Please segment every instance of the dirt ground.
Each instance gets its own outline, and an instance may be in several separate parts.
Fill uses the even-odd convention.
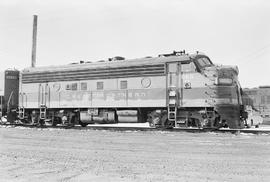
[[[159,181],[196,181],[270,181],[270,135],[215,133],[160,132],[126,131],[126,132],[65,129],[49,129],[0,127],[0,181],[34,181],[68,181],[72,182],[79,181],[150,181],[154,182]]]

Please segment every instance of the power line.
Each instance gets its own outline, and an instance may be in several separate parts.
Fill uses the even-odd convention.
[[[267,44],[267,45],[263,47],[253,51],[252,52],[247,54],[244,56],[242,56],[242,58],[236,60],[238,61],[249,60],[256,57],[260,56],[265,53],[264,51],[269,48],[270,48],[270,44]]]

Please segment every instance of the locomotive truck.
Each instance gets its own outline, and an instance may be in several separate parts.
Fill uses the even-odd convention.
[[[238,71],[237,67],[216,65],[204,54],[198,52],[195,54],[187,54],[183,51],[177,52],[175,51],[171,54],[162,54],[157,57],[149,57],[127,60],[121,57],[116,57],[107,61],[89,62],[81,62],[77,64],[73,64],[57,66],[37,67],[32,67],[22,70],[20,80],[18,118],[26,123],[48,123],[54,125],[60,123],[79,124],[85,127],[87,124],[100,123],[143,122],[149,122],[150,126],[155,127],[163,127],[167,128],[176,127],[196,127],[201,128],[208,127],[215,128],[226,126],[233,128],[241,128],[243,124],[242,120],[245,116],[243,110],[241,88],[238,79]]]

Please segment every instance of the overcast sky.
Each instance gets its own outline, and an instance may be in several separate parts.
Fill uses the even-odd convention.
[[[264,0],[135,0],[7,0],[0,0],[0,70],[12,68],[22,69],[31,65],[31,47],[33,14],[38,14],[37,62],[37,66],[66,64],[80,60],[95,61],[115,56],[122,56],[128,58],[136,58],[148,56],[156,56],[162,53],[169,53],[175,50],[186,50],[190,53],[197,51],[203,52],[209,56],[213,62],[226,65],[238,65],[240,72],[239,76],[242,87],[255,87],[261,85],[270,85],[270,0]]]

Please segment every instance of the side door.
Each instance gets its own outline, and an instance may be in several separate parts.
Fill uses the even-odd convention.
[[[50,107],[50,87],[48,83],[41,83],[40,85],[39,83],[38,98],[38,107],[43,106]]]
[[[167,97],[167,101],[166,102],[168,107],[170,103],[170,102],[174,102],[171,100],[175,99],[175,103],[176,107],[181,107],[182,103],[182,86],[181,69],[181,62],[170,62],[166,64],[166,81]]]

